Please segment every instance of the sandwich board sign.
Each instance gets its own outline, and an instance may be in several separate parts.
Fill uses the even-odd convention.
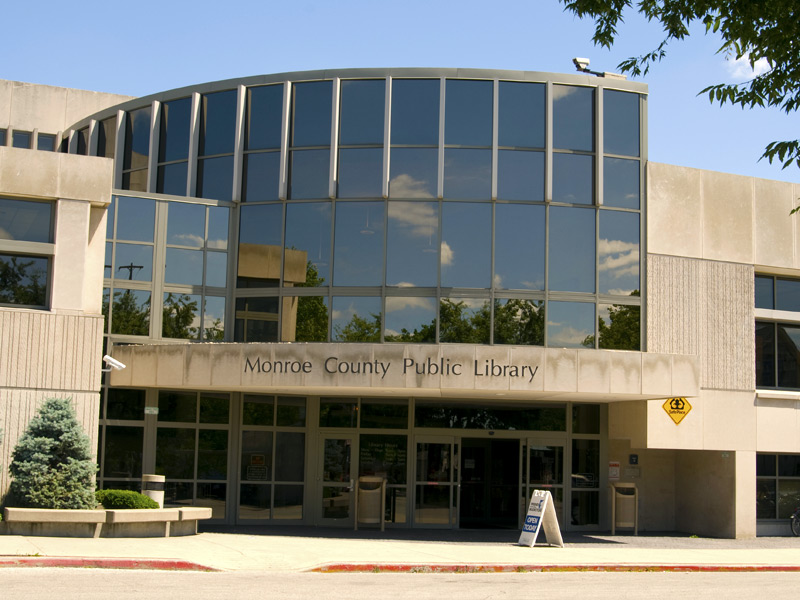
[[[551,493],[547,490],[534,490],[532,495],[527,514],[519,540],[517,545],[533,547],[540,530],[543,529],[548,543],[553,546],[564,547],[563,541],[558,523]]]

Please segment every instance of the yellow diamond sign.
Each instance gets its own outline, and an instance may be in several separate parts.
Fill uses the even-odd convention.
[[[670,417],[677,426],[693,408],[686,398],[672,398],[666,400],[662,406],[665,411]]]

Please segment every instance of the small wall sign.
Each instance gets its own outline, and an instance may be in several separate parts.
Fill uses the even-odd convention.
[[[693,408],[686,398],[672,398],[666,400],[662,407],[668,415],[674,422],[677,426]]]

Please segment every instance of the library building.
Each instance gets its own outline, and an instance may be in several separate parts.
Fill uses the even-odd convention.
[[[519,530],[533,490],[549,490],[562,532],[600,532],[633,525],[613,517],[620,497],[633,495],[638,532],[682,532],[725,539],[789,534],[789,516],[800,501],[800,221],[789,213],[800,197],[800,185],[648,161],[648,85],[610,74],[454,69],[386,68],[281,73],[199,84],[141,98],[0,80],[0,430],[0,497],[8,490],[10,453],[45,398],[69,397],[97,452],[97,488],[141,489],[145,473],[165,476],[165,505],[211,507],[214,523],[232,525],[414,528]],[[379,490],[379,519],[359,508]]]

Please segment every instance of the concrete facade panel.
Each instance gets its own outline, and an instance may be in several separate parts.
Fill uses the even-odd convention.
[[[757,398],[755,402],[755,415],[757,434],[757,449],[762,452],[788,452],[795,453],[800,452],[800,401],[794,400],[782,400]]]
[[[754,209],[753,178],[705,171],[702,178],[703,220],[703,255],[704,259],[754,264]]]
[[[755,233],[755,264],[786,268],[797,268],[797,263],[794,255],[795,243],[795,223],[797,219],[790,216],[790,211],[797,203],[797,196],[793,195],[793,184],[761,179],[754,179],[754,199],[759,217],[754,221]]]
[[[648,195],[647,236],[647,252],[697,258],[703,257],[703,223],[701,171],[684,167],[678,167],[649,162],[647,168]]]

